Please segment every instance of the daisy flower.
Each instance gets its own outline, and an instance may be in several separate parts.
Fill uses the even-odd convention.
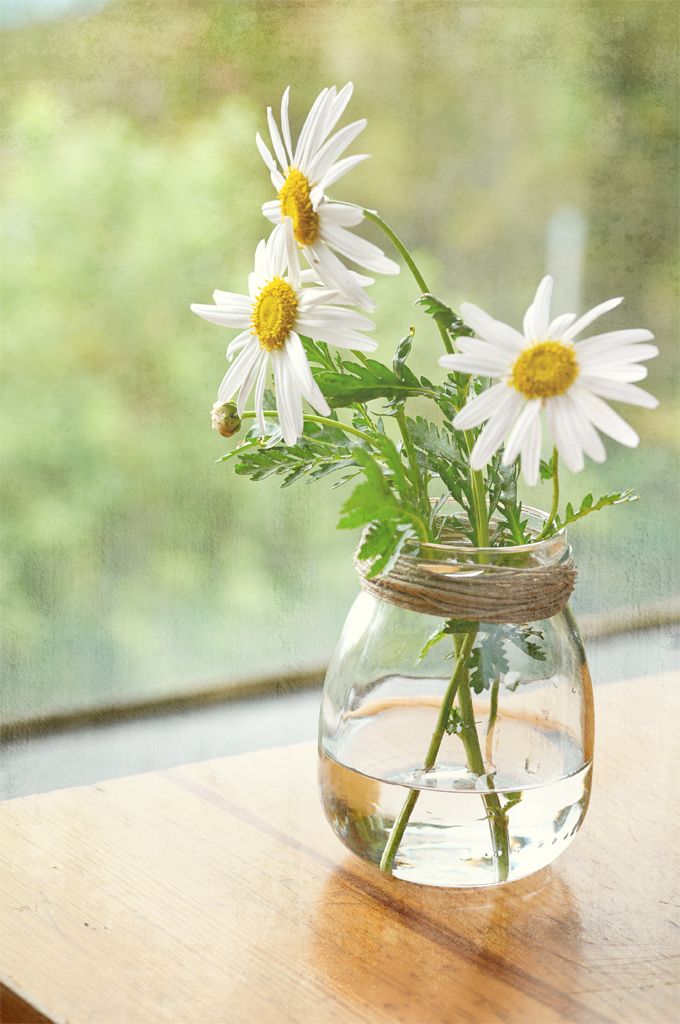
[[[623,302],[622,298],[609,299],[579,317],[570,313],[549,319],[553,279],[547,275],[541,282],[525,315],[522,333],[467,302],[461,306],[461,316],[474,331],[476,337],[458,337],[456,354],[442,357],[439,364],[448,369],[495,379],[499,382],[470,400],[454,419],[453,426],[463,431],[486,423],[471,452],[470,464],[473,469],[482,469],[505,440],[503,465],[511,465],[520,454],[524,479],[532,486],[538,481],[542,434],[540,411],[544,411],[547,426],[561,458],[573,473],[584,467],[584,454],[601,463],[607,456],[598,431],[629,447],[638,446],[638,435],[603,399],[619,401],[651,409],[659,403],[653,396],[634,384],[647,376],[647,368],[638,364],[659,354],[656,346],[648,344],[654,334],[644,329],[617,330],[574,340],[597,319]]]
[[[263,434],[266,428],[263,406],[263,398],[270,365],[274,376],[278,418],[285,443],[293,445],[303,430],[303,397],[320,414],[328,416],[330,409],[313,377],[300,335],[311,336],[340,348],[371,352],[377,343],[360,332],[373,329],[372,322],[359,313],[339,305],[337,291],[311,284],[305,287],[290,224],[276,226],[267,241],[261,240],[255,252],[254,271],[249,276],[249,295],[218,291],[213,294],[215,305],[191,304],[191,310],[209,322],[242,330],[228,345],[227,357],[233,361],[218,390],[218,403],[229,402],[237,392],[236,413],[240,416],[254,387],[258,423]]]
[[[285,90],[281,104],[281,131],[269,107],[267,112],[269,129],[274,157],[258,132],[256,139],[258,147],[279,197],[263,204],[263,213],[274,225],[287,218],[292,221],[295,239],[310,267],[314,268],[328,285],[338,290],[352,304],[371,309],[374,305],[343,261],[348,260],[373,273],[398,274],[400,266],[386,256],[379,247],[352,233],[349,229],[359,224],[363,218],[362,209],[329,202],[324,191],[355,166],[367,158],[368,153],[339,158],[367,124],[365,119],[357,120],[331,135],[352,96],[353,85],[349,82],[338,92],[335,87],[324,89],[316,99],[293,146],[288,114],[289,88]]]

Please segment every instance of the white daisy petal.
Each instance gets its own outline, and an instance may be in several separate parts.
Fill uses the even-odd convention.
[[[615,401],[619,401],[644,408],[653,409],[657,407],[659,402],[652,394],[630,383],[604,380],[588,380],[588,390],[594,394]]]
[[[284,440],[286,444],[290,445],[294,444],[302,431],[301,426],[302,404],[301,397],[296,388],[292,377],[288,371],[288,359],[282,351],[272,351],[271,357],[274,375],[277,410],[279,420]]]
[[[635,344],[627,345],[620,349],[608,347],[601,349],[583,349],[579,347],[581,343],[576,343],[574,347],[578,359],[579,365],[583,368],[614,363],[618,365],[644,361],[656,357],[659,353],[657,346],[651,345]]]
[[[218,325],[239,328],[243,328],[249,325],[249,313],[233,312],[225,310],[213,305],[191,304],[190,309],[199,316],[208,321]]]
[[[536,417],[531,422],[525,436],[521,452],[521,464],[523,477],[529,486],[534,486],[538,483],[540,464],[542,434],[540,417]]]
[[[481,354],[461,354],[452,355],[448,357],[449,361],[446,365],[450,369],[458,372],[470,374],[478,374],[485,377],[497,377],[503,375],[507,368],[507,361],[502,354],[495,356],[488,356]]]
[[[348,173],[351,169],[369,158],[370,154],[360,154],[341,159],[334,163],[320,179],[319,184],[320,189],[324,191],[332,184]]]
[[[262,206],[262,211],[265,217],[273,224],[281,223],[283,219],[281,209],[281,204],[278,199],[266,202]]]
[[[286,384],[290,406],[290,410],[296,435],[296,439],[303,433],[304,423],[302,395],[291,365],[287,346],[281,351],[282,363],[282,369]]]
[[[583,369],[579,377],[580,382],[589,386],[593,382],[601,379],[627,383],[635,383],[646,378],[648,374],[648,367],[635,364],[625,364],[619,365],[611,364],[602,364]]]
[[[254,262],[254,273],[257,285],[260,287],[267,279],[269,275],[269,264],[267,254],[267,243],[263,238],[258,244],[256,248]]]
[[[282,226],[285,249],[285,263],[281,272],[282,274],[287,264],[289,284],[297,291],[300,285],[300,273],[299,250],[294,238],[292,223],[287,217]]]
[[[584,452],[596,462],[601,463],[606,460],[606,450],[600,436],[587,418],[582,415],[578,406],[569,393],[563,395],[563,400],[569,407],[570,420],[577,433]]]
[[[339,92],[332,103],[328,115],[328,120],[325,126],[326,134],[330,133],[340,119],[351,99],[353,92],[353,82],[348,82]]]
[[[361,334],[335,325],[326,324],[316,327],[311,326],[305,327],[301,321],[296,321],[296,328],[302,333],[315,339],[327,342],[335,347],[343,349],[351,349],[368,353],[375,351],[377,347],[377,343],[374,339],[368,338]]]
[[[234,394],[238,391],[253,365],[259,358],[261,350],[257,339],[253,337],[250,344],[244,347],[232,364],[222,380],[218,392],[218,401],[223,402],[230,401]]]
[[[494,319],[480,308],[469,302],[463,302],[460,308],[461,316],[465,323],[469,325],[481,339],[485,340],[498,345],[502,345],[516,353],[520,351],[525,345],[525,339],[521,333],[505,323]]]
[[[274,228],[266,244],[267,276],[269,280],[275,277],[283,277],[287,267],[288,251],[287,239],[292,231],[291,221],[287,217],[284,222]]]
[[[318,210],[319,215],[324,223],[335,224],[344,227],[350,227],[357,226],[363,219],[364,214],[361,208],[334,202],[325,202]]]
[[[343,151],[350,145],[366,126],[366,119],[359,119],[339,131],[324,143],[310,164],[308,177],[315,182],[320,181],[327,173]]]
[[[531,317],[532,332],[528,332],[525,325],[525,333],[526,337],[544,340],[547,335],[549,323],[551,301],[553,286],[553,279],[550,275],[546,275],[539,284],[534,300],[526,314]]]
[[[571,472],[576,473],[581,471],[584,466],[583,448],[580,442],[578,431],[572,421],[572,406],[563,401],[563,396],[556,396],[545,401],[545,411],[550,431],[560,456]]]
[[[356,277],[338,258],[331,250],[324,245],[317,243],[303,250],[305,255],[311,265],[328,285],[334,286],[345,298],[350,303],[369,310],[375,309],[375,304],[357,282]]]
[[[342,227],[332,224],[324,224],[321,238],[337,252],[370,271],[383,274],[399,274],[399,265],[386,256],[380,248],[367,240],[353,234]]]
[[[319,308],[318,306],[311,310],[300,311],[306,325],[317,327],[323,324],[327,324],[338,327],[345,327],[351,330],[373,330],[375,326],[371,320],[357,311],[343,306],[330,305]]]
[[[563,333],[562,338],[565,341],[572,340],[590,324],[601,316],[615,308],[623,302],[623,297],[618,297],[606,301],[594,307],[584,314]]]
[[[258,132],[256,135],[256,142],[259,152],[270,172],[271,179],[274,186],[277,190],[281,188],[285,180],[278,168],[269,150]]]
[[[264,415],[264,407],[263,405],[269,361],[268,357],[266,353],[260,365],[260,369],[255,387],[254,402],[258,426],[262,434],[266,433],[266,419]]]
[[[301,290],[299,294],[298,305],[299,310],[303,313],[307,313],[313,310],[317,306],[324,305],[333,301],[338,298],[338,290],[321,287],[308,287]],[[301,278],[304,282],[304,276],[305,271],[301,271]]]
[[[613,410],[597,396],[584,389],[573,387],[570,391],[570,396],[595,427],[601,432],[628,447],[636,447],[639,442],[639,438],[635,431]]]
[[[290,85],[284,91],[281,102],[281,130],[286,149],[288,159],[287,162],[289,166],[292,162],[293,158],[293,153],[291,141],[291,136],[288,112],[290,89]]]
[[[506,349],[481,340],[476,338],[462,337],[457,340],[457,355],[462,356],[472,362],[479,359],[480,367],[483,362],[486,368],[493,363],[497,368],[494,372],[500,374],[509,372],[513,362]]]
[[[311,390],[313,383],[313,378],[311,369],[299,335],[292,330],[286,343],[286,347],[294,373],[303,392]]]
[[[268,125],[273,148],[281,169],[285,172],[288,165],[288,160],[278,128],[275,121],[271,107],[267,107],[267,113]]]
[[[549,324],[546,335],[546,340],[550,339],[559,340],[562,338],[563,332],[576,321],[577,315],[572,313],[566,313],[557,317]]]
[[[303,285],[319,285],[324,288],[327,287],[317,273],[309,267],[300,271],[300,280]],[[358,273],[354,270],[349,270],[355,284],[360,288],[368,288],[376,283],[374,278],[367,278],[366,274]],[[345,297],[338,292],[337,289],[331,289],[335,297],[328,301],[338,302],[342,305],[347,301]]]
[[[250,315],[251,302],[250,297],[242,294],[222,291],[217,289],[213,293],[213,299],[215,304],[220,306],[226,311]]]
[[[625,349],[629,346],[653,340],[654,336],[650,331],[642,329],[629,329],[609,332],[580,340],[574,343],[576,352],[596,352]]]
[[[236,354],[244,348],[253,336],[251,329],[239,333],[227,346],[226,355],[229,360],[232,360]]]
[[[292,368],[304,396],[320,415],[330,415],[330,408],[313,377],[305,351],[300,338],[295,332],[291,332],[286,348]]]
[[[462,410],[458,413],[453,421],[453,426],[459,430],[466,430],[478,426],[492,415],[498,407],[501,397],[509,389],[505,383],[498,383],[480,394],[469,400]],[[449,369],[449,361],[452,357],[447,355],[440,358],[440,366]]]
[[[315,125],[319,109],[324,104],[328,91],[325,87],[317,97],[309,112],[301,130],[294,153],[293,160],[293,164],[304,172],[304,168],[301,163],[303,159],[305,150],[310,133]]]
[[[518,393],[508,388],[504,394],[500,396],[497,406],[489,420],[479,436],[470,454],[470,467],[475,470],[482,469],[500,446],[523,402]]]
[[[323,103],[319,107],[315,119],[305,143],[305,147],[300,156],[299,167],[308,178],[313,178],[311,171],[311,164],[316,154],[326,139],[333,126],[330,116],[330,112],[336,97],[336,87],[331,87],[326,93]]]
[[[266,361],[266,354],[261,348],[253,361],[239,389],[237,404],[237,414],[241,416],[246,407],[251,392],[257,380],[261,369],[262,363]]]
[[[541,407],[541,400],[537,399],[526,403],[514,424],[506,440],[502,462],[506,466],[512,465],[519,454],[525,441],[525,437],[535,419],[540,415]]]

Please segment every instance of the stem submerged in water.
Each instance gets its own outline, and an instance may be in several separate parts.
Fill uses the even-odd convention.
[[[440,748],[461,678],[465,670],[468,658],[474,644],[475,634],[470,633],[465,638],[458,654],[449,684],[441,704],[436,724],[424,762],[423,769],[426,773],[433,768]],[[394,824],[380,862],[380,870],[391,874],[394,859],[420,792],[416,789],[412,789]]]
[[[484,776],[486,772],[476,725],[469,680],[469,673],[466,669],[462,676],[459,687],[459,704],[462,722],[461,738],[466,751],[468,766],[473,773],[479,777]],[[484,793],[482,797],[490,830],[493,849],[493,858],[496,865],[498,882],[507,881],[509,872],[509,840],[507,816],[503,812],[499,796],[495,793]]]
[[[453,673],[441,705],[436,725],[423,765],[423,772],[433,769],[456,696],[458,692],[463,725],[462,738],[470,771],[478,776],[486,774],[478,736],[469,684],[468,664],[476,636],[476,631],[467,634],[460,645],[456,644],[456,660]],[[497,866],[497,881],[506,881],[509,873],[509,847],[508,822],[496,793],[482,795],[491,833],[494,860]],[[483,473],[470,469],[471,517],[477,547],[489,547],[489,519]],[[419,795],[420,791],[412,788],[394,824],[382,856],[380,865],[382,872],[391,873],[395,857]],[[410,253],[399,237],[375,211],[364,209],[364,215],[381,229],[404,260],[422,293],[429,293],[428,285]],[[453,346],[446,327],[436,322],[447,353],[453,353]],[[473,434],[466,430],[463,434],[465,448],[469,458],[474,442]],[[406,450],[413,470],[414,466],[408,446]],[[406,443],[403,419],[399,424]],[[418,485],[415,492],[419,495]]]

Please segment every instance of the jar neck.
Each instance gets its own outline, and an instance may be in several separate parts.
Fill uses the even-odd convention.
[[[519,545],[487,547],[477,547],[468,540],[463,530],[446,524],[446,506],[444,506],[445,525],[442,530],[440,540],[436,542],[413,542],[405,546],[404,557],[431,567],[435,563],[456,565],[507,566],[519,568],[532,568],[559,564],[569,558],[571,550],[568,541],[566,529],[561,530],[551,537]],[[541,510],[526,506],[521,510],[526,523],[526,531],[533,536],[539,536],[547,520],[547,514]],[[492,516],[491,525],[496,521]]]

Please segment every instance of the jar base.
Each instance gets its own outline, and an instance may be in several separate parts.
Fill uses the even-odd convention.
[[[507,823],[506,848],[494,851],[494,830],[490,827],[484,791],[418,787],[416,801],[393,860],[392,873],[395,878],[417,884],[448,888],[474,888],[494,886],[517,880],[541,870],[557,858],[570,844],[585,815],[590,793],[592,768],[589,763],[571,775],[543,785],[508,791],[493,791],[493,798]],[[415,787],[366,775],[340,763],[322,751],[320,755],[320,776],[323,807],[334,832],[349,849],[363,859],[379,865],[401,807]]]

